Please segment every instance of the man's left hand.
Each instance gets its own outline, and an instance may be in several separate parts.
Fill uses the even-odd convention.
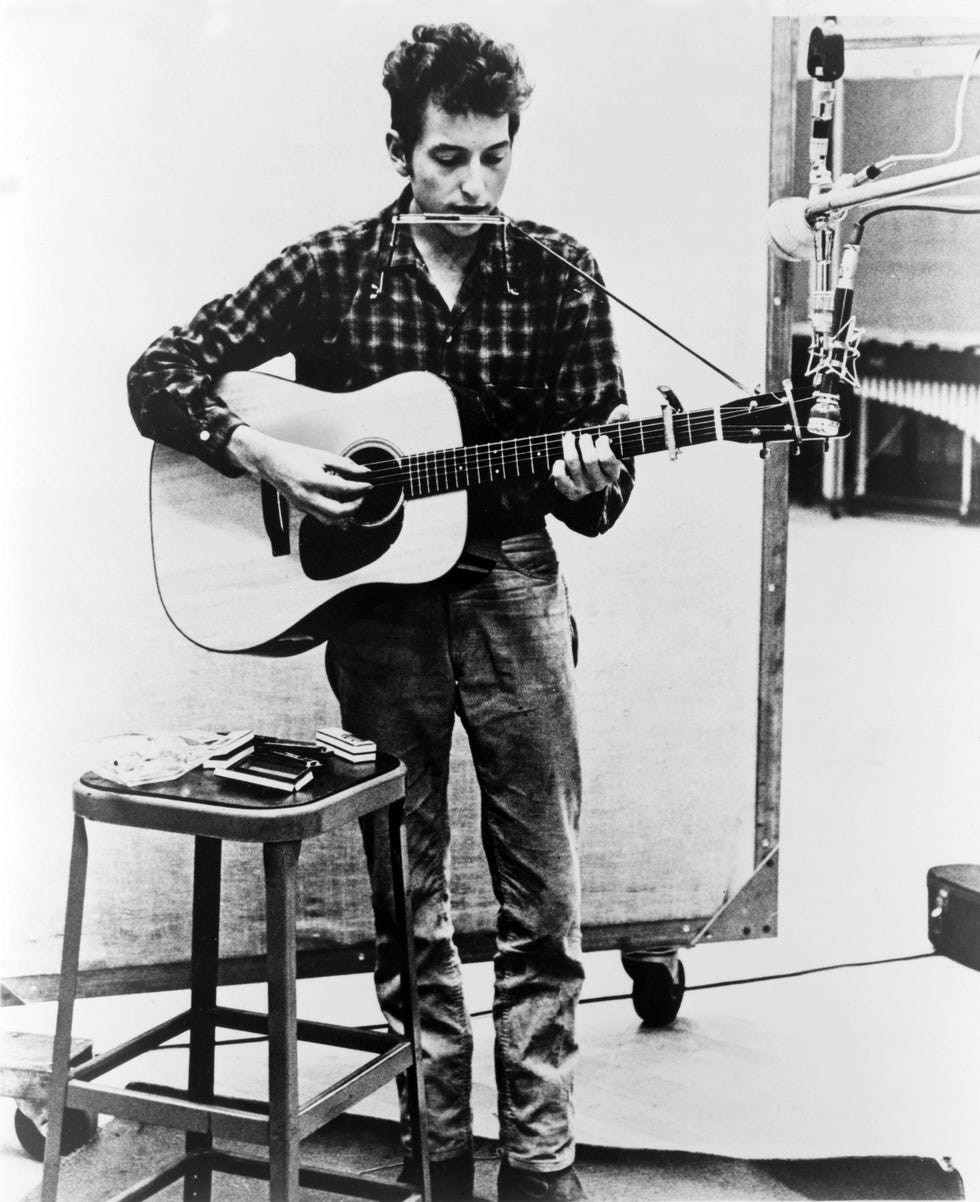
[[[597,438],[584,434],[577,438],[570,432],[563,435],[562,446],[564,458],[553,465],[551,476],[556,490],[569,500],[579,500],[594,492],[600,491],[616,481],[624,467],[613,451],[608,436],[603,435]],[[609,416],[607,422],[620,422],[628,419],[629,411],[625,405],[618,405]]]

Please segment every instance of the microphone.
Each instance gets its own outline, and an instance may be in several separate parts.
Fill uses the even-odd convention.
[[[767,226],[770,246],[779,257],[790,262],[806,261],[814,257],[814,227],[809,222],[807,212],[808,201],[801,197],[785,197],[775,201],[770,205],[767,216]]]
[[[823,351],[814,374],[815,401],[809,416],[807,428],[809,433],[824,437],[834,437],[839,433],[842,419],[840,403],[840,386],[846,379],[849,359],[852,355],[859,334],[853,330],[851,320],[854,286],[863,228],[858,222],[842,253],[839,273],[834,294],[828,337],[823,339]]]

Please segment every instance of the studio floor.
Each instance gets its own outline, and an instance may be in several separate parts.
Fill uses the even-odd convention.
[[[777,939],[699,946],[682,953],[689,987],[675,1025],[658,1031],[642,1027],[628,998],[629,983],[614,952],[589,954],[576,1099],[583,1174],[593,1202],[657,1198],[980,1197],[980,975],[932,953],[926,935],[926,870],[937,863],[980,862],[980,828],[975,793],[980,773],[980,696],[976,686],[980,631],[980,541],[975,530],[944,522],[885,517],[835,520],[818,511],[794,511],[791,520],[780,859],[779,933]],[[166,1141],[160,1134],[115,1123],[66,1167],[67,1202],[104,1197],[109,1178],[121,1172],[136,1180]],[[182,1007],[182,995],[155,994],[80,1001],[74,1027],[101,1051]],[[480,1189],[493,1198],[493,1108],[489,965],[476,964],[465,971],[478,1045],[475,1098],[481,1147]],[[393,1097],[383,1092],[338,1131],[335,1147],[365,1168],[394,1163]],[[360,976],[301,982],[300,1014],[329,1021],[370,1021],[375,1011],[369,978]],[[41,1168],[23,1154],[12,1129],[13,1103],[4,1098],[0,1119],[0,1193],[13,1201],[35,1195]],[[222,1089],[260,1097],[263,1089],[261,1048],[226,1048],[221,1058]],[[55,1007],[46,1003],[0,1010],[7,1030],[52,1031]],[[140,1080],[180,1081],[183,1053],[161,1051],[139,1067]],[[300,1064],[306,1086],[333,1068],[316,1053]],[[258,986],[224,990],[232,1004],[264,1005]],[[263,1198],[262,1188],[237,1185],[222,1198]],[[316,1139],[312,1155],[330,1155],[329,1140]]]

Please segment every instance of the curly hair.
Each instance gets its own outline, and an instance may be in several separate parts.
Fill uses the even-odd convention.
[[[392,126],[411,151],[420,135],[423,112],[429,99],[449,114],[475,113],[494,117],[508,115],[510,138],[515,136],[520,124],[521,111],[530,99],[532,87],[528,81],[520,58],[512,45],[493,42],[463,22],[441,25],[418,25],[412,30],[412,39],[401,42],[387,57],[384,64],[383,85],[390,95]]]

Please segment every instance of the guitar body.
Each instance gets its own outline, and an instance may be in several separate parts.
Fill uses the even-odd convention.
[[[544,475],[564,453],[561,430],[491,442],[479,399],[427,372],[403,373],[354,393],[330,394],[255,372],[232,372],[218,380],[218,394],[251,425],[281,439],[349,457],[371,469],[372,486],[350,524],[337,529],[295,512],[272,487],[246,477],[228,478],[194,457],[156,444],[151,462],[151,523],[155,572],[161,601],[173,625],[194,643],[213,651],[281,655],[295,654],[323,641],[336,611],[357,612],[365,587],[415,584],[444,576],[455,567],[485,572],[492,565],[485,548],[467,547],[467,488],[497,484],[520,475]],[[826,441],[829,419],[825,403],[812,433],[808,429],[816,398],[755,394],[711,408],[651,418],[613,422],[563,433],[607,437],[620,458],[721,441],[752,443]]]
[[[365,585],[419,583],[449,573],[461,556],[466,539],[467,499],[463,490],[405,500],[399,488],[375,488],[365,515],[345,529],[328,527],[288,507],[272,489],[247,477],[229,478],[190,455],[156,444],[152,455],[150,501],[153,558],[159,595],[170,620],[184,636],[206,649],[228,653],[293,654],[324,641],[323,625],[342,597]],[[218,390],[230,409],[256,428],[277,437],[377,465],[406,455],[461,444],[461,428],[454,395],[446,381],[426,372],[405,373],[356,392],[331,395],[272,376],[237,371],[221,378]]]

